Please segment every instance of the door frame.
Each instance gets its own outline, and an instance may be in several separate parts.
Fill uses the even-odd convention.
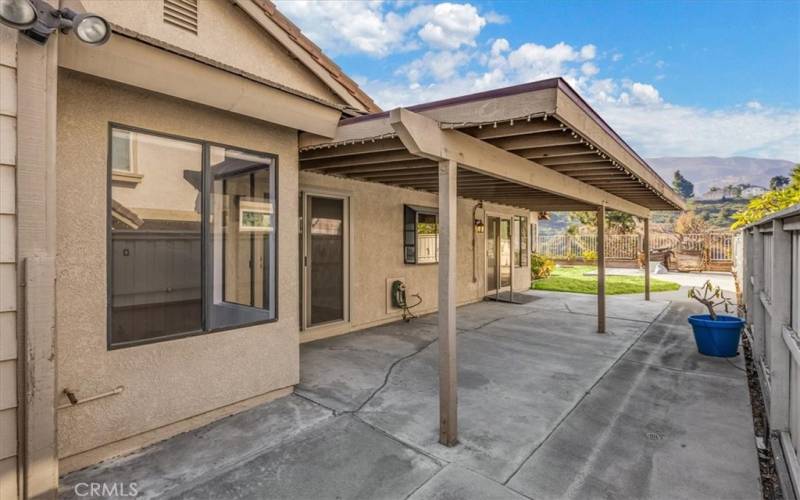
[[[300,207],[299,231],[300,243],[299,247],[300,283],[300,327],[302,331],[312,330],[349,323],[350,319],[351,287],[351,233],[350,194],[338,191],[314,188],[300,190]],[[309,282],[310,278],[309,267],[309,243],[307,217],[309,210],[309,202],[311,198],[324,198],[341,200],[343,204],[343,318],[313,325],[309,325],[310,317],[310,289]]]
[[[513,214],[491,211],[484,212],[484,227],[486,228],[484,232],[484,297],[491,295],[496,295],[505,292],[509,292],[513,289],[514,277],[513,246],[514,233],[512,224]],[[488,237],[489,217],[508,220],[511,233],[511,264],[510,269],[511,271],[510,284],[506,286],[502,286],[497,289],[494,288],[490,289],[488,281],[488,249],[489,251]],[[498,281],[500,275],[497,274]],[[498,252],[498,260],[499,258],[499,250]],[[498,247],[496,242],[496,247]]]

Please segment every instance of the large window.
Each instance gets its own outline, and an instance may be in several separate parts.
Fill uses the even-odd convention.
[[[527,267],[529,256],[528,243],[529,239],[528,232],[528,221],[527,217],[521,216],[514,216],[512,221],[513,229],[513,242],[514,262],[516,267]]]
[[[404,209],[404,262],[408,264],[420,264],[437,263],[439,259],[439,237],[438,214],[435,208],[429,208],[406,205]]]
[[[276,159],[272,155],[242,151],[200,142],[113,127],[110,134],[109,171],[136,171],[141,177],[138,183],[119,182],[111,176],[109,281],[109,345],[119,347],[275,319],[275,189]]]

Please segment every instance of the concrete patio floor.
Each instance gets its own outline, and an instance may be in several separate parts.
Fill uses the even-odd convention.
[[[583,498],[760,499],[759,476],[748,393],[741,355],[729,361],[697,355],[685,317],[698,308],[684,301],[643,301],[639,296],[608,297],[608,335],[595,334],[595,296],[535,291],[533,301],[520,305],[485,302],[458,308],[460,445],[450,449],[438,444],[438,402],[436,316],[426,316],[408,324],[400,322],[301,346],[301,382],[294,394],[165,441],[128,456],[112,460],[62,478],[61,498],[73,498],[75,484],[82,482],[136,482],[141,498],[456,499]]]

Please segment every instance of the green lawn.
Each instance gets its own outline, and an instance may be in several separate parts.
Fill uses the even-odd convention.
[[[596,270],[596,266],[576,266],[572,267],[557,267],[549,278],[536,281],[531,288],[538,290],[556,291],[593,294],[597,294],[597,277],[584,275],[585,273]],[[610,295],[644,293],[644,277],[636,276],[606,276],[606,293]],[[680,286],[676,283],[651,278],[651,292],[679,290]]]

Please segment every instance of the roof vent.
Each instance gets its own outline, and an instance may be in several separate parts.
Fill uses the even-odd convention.
[[[171,25],[182,29],[196,35],[198,32],[198,7],[197,0],[164,0],[163,9],[163,16],[164,22]]]

